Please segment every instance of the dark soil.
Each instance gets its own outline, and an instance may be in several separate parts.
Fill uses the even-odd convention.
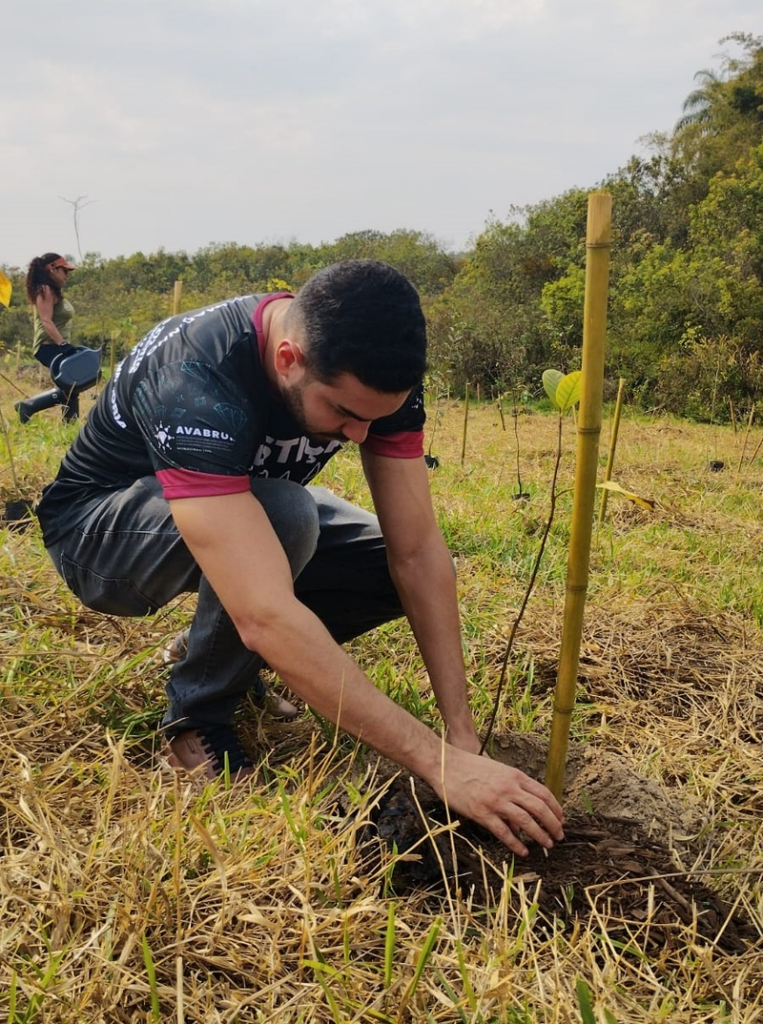
[[[586,921],[595,909],[606,922],[609,937],[623,940],[637,932],[650,953],[672,946],[678,923],[695,927],[699,939],[714,943],[727,952],[742,953],[756,937],[755,930],[709,888],[678,870],[666,848],[633,820],[582,814],[566,821],[566,839],[549,852],[532,843],[528,857],[511,861],[511,853],[487,832],[469,823],[443,832],[447,819],[442,803],[417,782],[415,800],[411,794],[410,780],[394,782],[379,807],[375,823],[376,839],[400,855],[391,880],[398,895],[424,888],[434,893],[456,887],[476,906],[494,906],[500,897],[510,870],[513,883],[522,882],[538,906],[538,914],[549,929],[571,930],[577,921]],[[516,885],[512,884],[512,900],[519,908],[522,901]],[[368,855],[373,856],[373,838],[368,835]]]
[[[400,895],[424,888],[436,898],[447,888],[458,891],[476,907],[496,906],[509,876],[512,880],[510,898],[517,910],[536,901],[541,926],[568,931],[596,916],[610,938],[626,943],[636,934],[641,948],[654,953],[684,942],[679,925],[691,926],[700,941],[713,942],[726,952],[743,953],[758,936],[753,926],[702,881],[678,867],[671,849],[681,848],[691,814],[654,784],[629,772],[615,758],[602,752],[571,750],[565,794],[565,839],[549,852],[530,842],[528,858],[516,858],[488,832],[466,821],[451,830],[444,807],[429,787],[405,774],[395,779],[377,806],[373,825],[362,838],[366,856],[377,859],[380,844],[398,855],[391,882]],[[531,736],[511,736],[499,740],[493,756],[524,767],[530,775],[545,756],[544,744]],[[518,883],[526,887],[524,898]]]

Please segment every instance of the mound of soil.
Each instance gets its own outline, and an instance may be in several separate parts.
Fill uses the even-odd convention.
[[[373,828],[364,837],[364,849],[369,858],[377,856],[380,843],[399,854],[391,881],[399,894],[423,888],[435,893],[456,887],[476,905],[495,906],[511,874],[510,898],[519,910],[522,901],[520,881],[537,904],[539,917],[547,928],[568,930],[596,915],[606,921],[607,934],[624,942],[636,932],[643,947],[656,952],[681,941],[676,924],[692,926],[699,937],[729,952],[742,953],[755,935],[755,929],[700,880],[691,879],[676,861],[691,848],[689,831],[697,818],[652,782],[636,776],[614,757],[597,751],[573,749],[568,762],[565,839],[549,852],[531,843],[529,856],[511,863],[511,853],[486,831],[468,822],[449,829],[446,810],[429,787],[407,775],[396,777],[377,807]],[[495,758],[523,767],[531,776],[542,777],[546,744],[534,735],[499,737],[493,753]]]

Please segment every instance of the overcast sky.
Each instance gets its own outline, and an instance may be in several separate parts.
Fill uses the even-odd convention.
[[[210,243],[323,242],[360,229],[414,229],[431,233],[450,250],[465,247],[491,215],[506,220],[511,206],[531,204],[576,186],[592,187],[644,149],[638,139],[655,131],[671,131],[698,69],[718,68],[722,37],[735,31],[763,34],[762,0],[281,0],[72,0],[6,4],[0,27],[4,89],[0,106],[0,165],[4,206],[0,223],[0,264],[25,266],[33,256],[52,249],[79,258],[72,201],[84,196],[79,222],[81,248],[108,257],[165,250],[193,252]]]

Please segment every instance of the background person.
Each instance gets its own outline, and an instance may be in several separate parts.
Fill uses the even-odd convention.
[[[28,298],[34,309],[34,356],[44,366],[49,368],[55,356],[60,354],[69,355],[77,351],[71,340],[74,307],[62,293],[70,273],[76,268],[58,253],[47,253],[30,261],[26,278],[26,289]],[[66,391],[57,387],[25,400],[15,403],[14,408],[18,411],[21,422],[26,423],[36,412],[58,405],[63,406],[62,413],[64,421],[75,420],[79,414],[79,401],[76,387]]]
[[[233,727],[234,711],[249,688],[264,697],[258,673],[265,661],[315,711],[428,782],[454,811],[478,821],[518,854],[526,853],[519,831],[549,847],[562,836],[562,810],[548,789],[518,770],[479,755],[480,744],[468,704],[453,564],[433,512],[423,451],[426,327],[417,292],[405,277],[381,262],[352,259],[317,272],[299,293],[244,296],[167,319],[149,332],[117,368],[37,506],[46,548],[63,579],[86,606],[108,614],[141,616],[154,612],[184,592],[199,592],[187,643],[179,644],[167,687],[169,707],[162,723],[173,766],[241,778],[255,770]],[[404,613],[409,618],[445,724],[447,742],[381,692],[339,645]],[[358,443],[377,516],[355,507],[323,488],[305,485],[347,441]]]

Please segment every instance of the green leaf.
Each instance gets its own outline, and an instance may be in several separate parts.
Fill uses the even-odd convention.
[[[414,996],[424,970],[433,950],[442,922],[442,918],[438,916],[431,927],[420,953],[416,964],[413,977],[402,996],[399,1009],[399,1017],[402,1018],[404,1010],[409,1002]]]
[[[596,1024],[595,1018],[591,1001],[590,989],[587,984],[583,979],[579,979],[576,984],[576,989],[581,1018],[583,1024]]]
[[[565,376],[559,381],[556,389],[555,400],[557,405],[562,412],[566,412],[580,401],[581,379],[582,375],[581,371],[573,371]]]
[[[560,371],[553,368],[549,368],[543,372],[542,377],[543,387],[551,401],[557,404],[556,394],[560,381],[565,377]]]

